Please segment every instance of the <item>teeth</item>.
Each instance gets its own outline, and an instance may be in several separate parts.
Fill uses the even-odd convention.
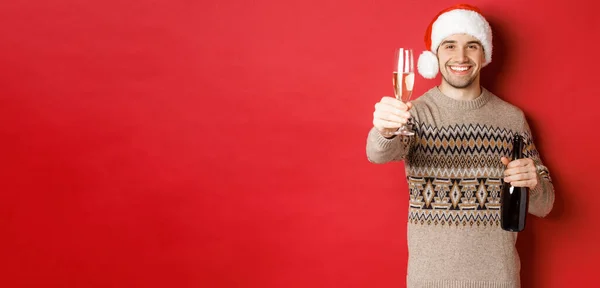
[[[468,67],[461,67],[451,66],[451,69],[457,71],[465,71],[469,69]]]

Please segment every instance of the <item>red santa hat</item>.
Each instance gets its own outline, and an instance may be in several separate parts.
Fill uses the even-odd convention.
[[[467,34],[472,36],[480,41],[484,50],[485,58],[484,67],[492,61],[492,31],[490,25],[482,15],[478,8],[467,4],[458,4],[442,11],[435,17],[426,30],[425,39],[426,48],[431,51],[425,51],[419,56],[418,63],[418,71],[424,78],[431,79],[435,78],[439,70],[439,63],[436,55],[438,47],[445,38],[454,34]]]

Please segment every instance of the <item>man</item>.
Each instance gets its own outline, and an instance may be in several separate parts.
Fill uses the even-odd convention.
[[[427,51],[419,57],[418,66],[419,73],[426,78],[433,78],[441,71],[441,83],[411,103],[404,104],[392,97],[384,97],[375,106],[373,126],[367,137],[367,158],[375,164],[404,160],[410,193],[407,237],[409,252],[407,279],[407,287],[520,287],[520,261],[515,246],[517,233],[504,231],[500,226],[500,193],[502,180],[519,187],[530,187],[529,213],[541,217],[546,216],[553,207],[554,191],[548,170],[542,163],[533,142],[528,124],[522,110],[502,100],[480,86],[480,70],[492,61],[492,32],[488,23],[476,7],[462,4],[443,10],[432,22],[426,32]],[[524,159],[511,161],[512,137],[515,133],[525,137]],[[396,136],[392,133],[408,122],[415,132],[414,136]]]

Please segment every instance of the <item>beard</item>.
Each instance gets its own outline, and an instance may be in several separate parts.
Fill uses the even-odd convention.
[[[461,89],[468,88],[476,79],[478,75],[472,75],[468,78],[458,77],[452,77],[452,72],[450,72],[450,67],[449,69],[450,64],[448,64],[443,67],[446,73],[441,73],[444,80],[447,83],[454,88]],[[474,63],[469,63],[472,67],[476,67],[472,64]]]
[[[468,87],[475,81],[476,77],[476,76],[471,77],[468,79],[463,80],[461,79],[451,79],[442,73],[442,78],[451,86],[458,89],[463,89]]]

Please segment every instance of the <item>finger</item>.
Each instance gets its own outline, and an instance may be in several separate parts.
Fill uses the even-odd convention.
[[[412,109],[413,105],[412,102],[407,102],[406,105],[408,108],[408,110]]]
[[[408,110],[408,106],[404,103],[396,98],[386,96],[381,99],[380,103],[387,104],[392,106],[397,109],[401,110],[406,111]]]
[[[532,173],[532,174],[536,172],[535,168],[531,166],[517,166],[519,167],[508,168],[504,171],[504,175],[507,176],[521,174],[528,173]]]
[[[408,111],[408,107],[404,104],[400,105],[396,105],[389,103],[378,103],[380,104],[375,106],[376,110],[381,110],[391,112],[398,114],[400,114],[404,113],[409,116],[411,115]]]
[[[508,163],[507,168],[507,169],[511,168],[522,167],[520,166],[525,166],[525,163],[520,159],[516,159],[518,160],[514,160]]]
[[[376,128],[398,128],[402,126],[404,124],[397,122],[393,121],[389,121],[381,119],[375,119],[373,123]]]
[[[507,177],[519,175],[524,175],[522,174],[528,175],[532,177],[537,176],[537,175],[536,171],[531,169],[532,168],[524,167],[520,167],[516,168],[513,168],[504,170],[504,177]]]
[[[379,119],[387,121],[390,121],[399,123],[406,124],[408,121],[407,117],[399,116],[396,114],[388,112],[379,111],[375,111],[374,114],[374,119]]]
[[[383,103],[377,103],[375,107],[375,111],[378,112],[383,112],[393,114],[397,116],[402,117],[407,119],[411,117],[411,114],[405,110],[399,109],[394,107],[394,106]]]
[[[522,158],[524,159],[519,159],[512,161],[509,164],[508,162],[507,168],[520,167],[524,166],[533,165],[533,161],[531,159],[527,158]]]
[[[503,165],[507,166],[509,164],[510,160],[506,157],[501,157],[501,161]]]
[[[400,109],[395,106],[391,105],[392,104],[384,103],[380,102],[375,105],[375,110],[378,110],[390,112],[395,112],[400,111],[404,113],[408,113],[409,114],[406,109]]]
[[[504,177],[504,181],[512,183],[514,181],[522,181],[537,180],[537,176],[535,173],[527,172],[529,173],[524,173],[514,174],[507,176]]]

